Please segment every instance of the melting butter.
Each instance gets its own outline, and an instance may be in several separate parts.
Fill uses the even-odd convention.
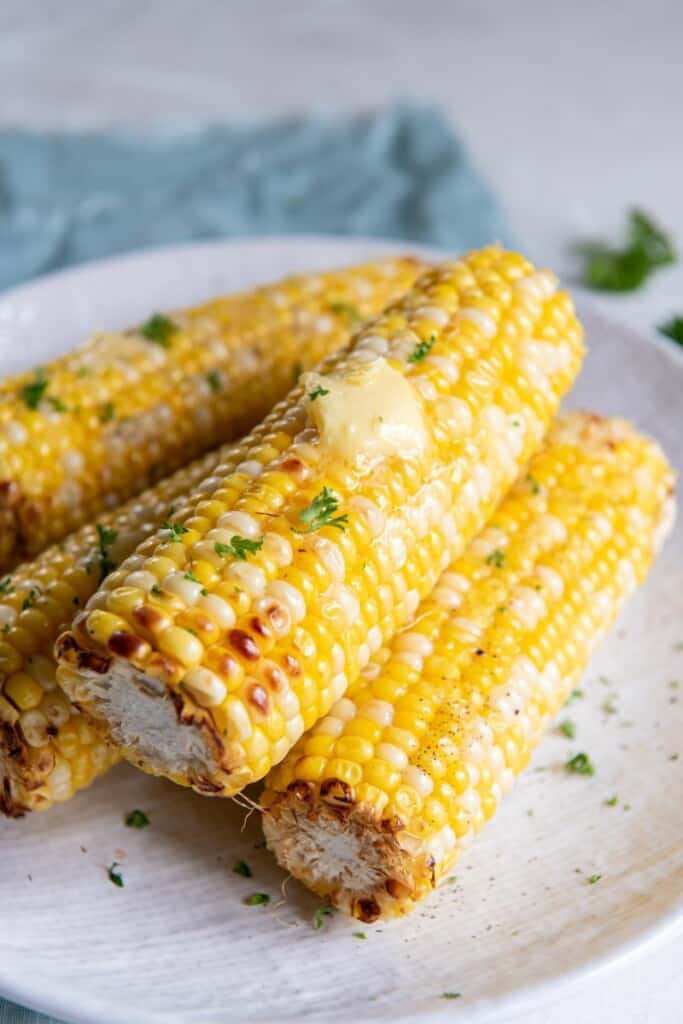
[[[308,413],[319,433],[322,446],[348,463],[366,466],[393,455],[421,456],[429,446],[429,435],[424,416],[421,397],[410,381],[398,370],[391,367],[385,358],[377,357],[371,361],[354,363],[326,376],[310,373],[305,376]]]

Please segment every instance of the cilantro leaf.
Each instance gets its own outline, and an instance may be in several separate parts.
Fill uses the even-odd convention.
[[[622,248],[611,246],[603,242],[591,242],[581,247],[584,262],[582,280],[587,287],[599,290],[618,292],[631,291],[640,288],[654,271],[663,266],[676,262],[677,256],[670,238],[649,216],[639,209],[632,209],[629,215],[626,242]]]
[[[150,823],[148,816],[142,811],[137,808],[126,815],[125,820],[126,826],[131,828],[142,829],[146,828]]]
[[[42,368],[36,370],[34,379],[23,386],[20,393],[22,399],[29,409],[36,410],[40,404],[43,398],[48,385],[48,381]]]
[[[586,753],[580,752],[575,755],[567,761],[565,767],[568,772],[578,774],[587,775],[591,776],[595,774],[595,769],[589,757]]]
[[[678,344],[683,346],[683,316],[678,315],[673,317],[668,321],[658,326],[657,330],[663,335],[671,339]]]
[[[410,363],[417,363],[423,360],[431,350],[436,342],[436,336],[432,335],[428,340],[424,340],[419,342],[408,357],[407,362]]]
[[[107,873],[110,881],[116,886],[122,888],[124,884],[122,876],[119,870],[120,866],[119,862],[114,861],[108,868]]]

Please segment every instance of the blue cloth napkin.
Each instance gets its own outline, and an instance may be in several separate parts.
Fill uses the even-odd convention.
[[[375,114],[335,117],[295,117],[256,124],[210,124],[189,130],[140,135],[129,132],[57,133],[0,132],[0,289],[65,266],[139,248],[191,240],[265,234],[320,233],[373,236],[432,244],[456,251],[498,240],[510,244],[511,235],[496,201],[444,116],[434,108],[401,104]],[[52,1024],[47,1017],[0,1000],[0,1024]]]
[[[268,234],[321,233],[374,236],[428,243],[456,250],[511,238],[498,206],[443,114],[432,108],[401,104],[375,114],[334,117],[294,117],[253,124],[213,124],[149,135],[115,132],[37,134],[21,131],[0,132],[0,289],[52,270],[133,249],[191,240]]]

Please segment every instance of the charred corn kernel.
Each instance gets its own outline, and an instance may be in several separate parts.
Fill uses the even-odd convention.
[[[660,449],[624,422],[586,414],[571,414],[557,419],[543,445],[495,513],[495,548],[491,548],[491,531],[484,531],[450,567],[416,613],[413,623],[391,643],[375,674],[352,683],[343,702],[344,716],[337,705],[317,728],[323,736],[330,720],[336,748],[347,751],[343,776],[334,757],[319,757],[314,776],[300,773],[300,744],[269,774],[262,800],[266,841],[286,870],[347,912],[366,920],[407,912],[450,872],[461,849],[483,827],[570,693],[597,640],[605,633],[634,585],[642,581],[673,520],[673,476]],[[356,724],[406,653],[420,658],[406,692],[395,700],[405,710],[384,727],[370,758],[370,740],[358,758]],[[343,799],[332,812],[326,795],[344,784]],[[400,742],[403,732],[410,732],[410,713],[420,722],[412,743]],[[349,770],[353,764],[372,787],[370,798]]]
[[[213,447],[250,429],[289,388],[297,375],[346,341],[358,317],[373,316],[410,286],[424,265],[408,257],[325,273],[296,276],[246,293],[216,299],[196,308],[155,315],[138,327],[119,333],[101,333],[50,365],[0,380],[0,512],[0,571],[40,550]]]
[[[223,646],[257,680],[264,662],[279,663],[298,706],[275,716],[252,689],[230,693],[230,701],[242,700],[242,723],[259,724],[264,713],[272,763],[277,763],[302,727],[309,727],[340,698],[371,657],[416,610],[448,560],[458,556],[512,482],[519,466],[531,455],[582,359],[581,331],[567,299],[548,284],[541,293],[516,283],[538,277],[530,264],[496,247],[428,272],[405,297],[356,334],[348,348],[307,376],[264,426],[245,439],[241,463],[260,465],[260,472],[245,474],[227,459],[167,528],[167,535],[141,546],[134,570],[146,572],[147,561],[167,554],[169,543],[182,585],[173,589],[186,608],[174,615],[175,626],[198,598],[186,575],[220,530],[221,580],[204,588],[231,606],[236,622],[220,640],[201,642],[192,651],[192,664],[216,667],[214,648]],[[196,714],[191,695],[182,688],[182,653],[167,646],[173,625],[151,640],[149,654],[91,640],[85,611],[62,639],[60,682],[121,744],[122,752],[147,770],[228,796],[259,775],[245,750],[239,751],[239,727],[220,739],[221,708]],[[385,727],[412,728],[416,709],[428,723],[436,698],[417,684],[396,706],[375,694],[358,716],[368,722],[369,735]],[[136,721],[138,702],[125,699],[132,686],[144,685],[145,664],[151,685],[164,684],[165,699],[156,701],[144,725]],[[408,683],[427,653],[417,639],[402,654],[395,677]],[[264,526],[284,539],[292,553],[285,566],[270,556],[262,543]],[[158,737],[167,732],[169,701],[174,701],[184,741],[157,748]],[[396,784],[392,764],[373,758],[374,789]],[[426,305],[442,310],[424,338],[414,310]],[[110,612],[109,596],[119,581],[109,578],[97,596],[97,609]],[[263,613],[272,600],[285,611],[276,630]],[[477,285],[462,291],[462,266]],[[155,708],[164,719],[164,729],[154,727]],[[441,372],[434,375],[431,357],[440,359]],[[550,316],[555,324],[552,337],[545,337]],[[461,318],[460,309],[477,311]]]
[[[191,493],[220,466],[232,465],[238,486],[230,491],[233,496],[242,492],[262,468],[239,442],[214,451],[92,524],[0,579],[0,699],[18,716],[15,706],[3,696],[7,679],[14,673],[26,673],[47,692],[56,686],[52,649],[58,631],[92,598],[92,610],[133,620],[113,643],[138,655],[146,641],[178,623],[171,617],[192,611],[185,624],[203,640],[224,640],[222,633],[235,625],[235,608],[249,608],[250,599],[229,589],[233,602],[224,600],[220,576],[211,575],[226,564],[209,543],[216,561],[196,558],[180,574],[196,598],[190,610],[180,598],[160,588],[165,580],[201,543],[197,529],[224,514],[223,502],[203,501],[187,533],[174,529],[174,510],[182,508],[182,496]],[[218,319],[220,330],[209,327],[201,336],[210,345],[225,339],[228,347],[215,355],[212,365],[229,358],[231,369],[199,414],[212,420],[208,435],[189,418],[186,427],[193,435],[183,449],[183,460],[214,438],[245,426],[291,385],[295,361],[305,368],[337,347],[351,332],[352,326],[345,303],[354,302],[362,315],[371,315],[410,285],[420,267],[409,258],[286,281],[278,299],[278,286],[267,287],[237,301],[238,319],[230,326],[226,299],[204,307],[210,320]],[[11,815],[49,806],[55,799],[65,799],[118,759],[71,708],[75,732],[66,724],[41,747],[30,747],[18,728],[12,736],[0,734],[0,809]],[[132,413],[128,394],[108,424],[107,442],[115,451],[101,458],[99,434],[84,428],[97,442],[88,455],[89,488],[96,485],[92,464],[99,468],[102,487],[107,471],[114,483],[100,495],[106,502],[129,487],[128,477],[116,466],[128,450],[136,489],[144,484],[147,453],[142,420]],[[84,352],[92,366],[88,387],[92,389],[103,373],[104,348],[97,343],[46,369],[46,395],[55,396],[63,390],[75,397],[79,384],[72,372]],[[269,417],[252,433],[263,453],[276,456],[291,438],[277,429],[278,417]],[[231,694],[240,689],[244,672],[237,657],[224,648],[220,660],[221,682]],[[283,566],[291,562],[291,543],[271,533],[267,556]],[[152,557],[133,556],[134,547],[155,532],[164,521],[170,523]],[[94,594],[105,571],[113,568],[114,604],[107,609]],[[181,452],[177,442],[155,427],[156,439],[172,445],[167,452],[155,449],[167,472]],[[174,345],[193,335],[198,344],[202,311],[190,311],[187,332],[182,325],[173,336]],[[177,385],[181,369],[170,380],[166,367],[143,402],[157,403],[164,388]],[[0,506],[0,535],[7,542],[2,523],[13,530],[31,508],[22,500],[8,519]],[[207,379],[200,366],[207,353],[196,347],[194,370],[178,348],[175,353],[197,384]],[[38,546],[45,543],[41,529],[62,533],[68,525],[57,505],[54,520],[30,534]],[[36,428],[56,411],[44,398],[36,410],[20,409]],[[226,522],[234,535],[254,539],[245,517]],[[76,429],[74,414],[59,413],[53,432]],[[157,651],[160,664],[182,675],[184,662]],[[172,647],[186,658],[195,648],[192,632]],[[3,418],[17,408],[16,393],[7,404],[0,400],[0,435],[4,434]],[[73,773],[68,764],[78,751],[75,735],[87,753]],[[179,423],[189,410],[181,395],[172,410]],[[118,361],[111,373],[135,372],[135,361]],[[317,331],[316,309],[329,318],[324,332]],[[9,553],[24,537],[13,534],[3,549]],[[92,516],[94,506],[90,488],[83,515]],[[244,360],[234,359],[234,345],[241,337]],[[49,495],[55,479],[47,470],[43,478]],[[85,423],[93,409],[79,398]],[[219,689],[211,686],[201,699],[213,700]],[[229,721],[223,705],[213,705],[216,714]],[[55,759],[65,729],[64,754]],[[254,315],[254,329],[247,324],[249,307]],[[122,448],[120,432],[132,432]],[[105,374],[100,387],[115,386]],[[255,356],[250,353],[247,339],[254,338]],[[5,464],[0,455],[0,484]],[[129,337],[125,344],[143,344]],[[198,582],[184,577],[187,570]],[[212,659],[203,667],[213,670]]]

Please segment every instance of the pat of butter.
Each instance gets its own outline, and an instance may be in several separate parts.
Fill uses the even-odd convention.
[[[420,456],[429,445],[429,436],[424,417],[421,398],[411,382],[381,356],[371,361],[354,364],[325,376],[310,372],[305,378],[309,416],[318,430],[323,447],[351,464],[369,465],[392,455]]]

